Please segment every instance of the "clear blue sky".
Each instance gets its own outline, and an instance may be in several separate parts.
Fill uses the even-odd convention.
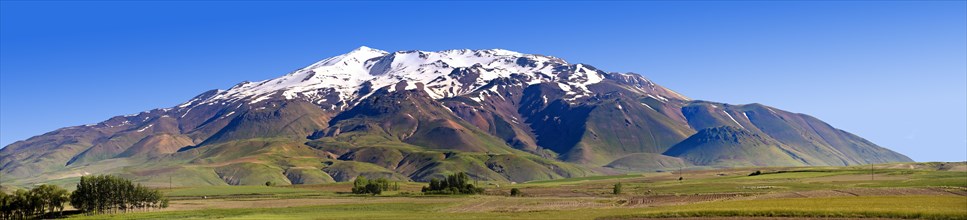
[[[327,57],[340,54],[362,45],[385,50],[504,49],[557,56],[574,63],[588,63],[607,71],[638,72],[691,98],[739,104],[757,102],[795,112],[807,113],[920,161],[967,161],[967,2],[945,2],[582,2],[419,3],[247,2],[4,2],[0,3],[0,142],[2,146],[62,127],[100,122],[109,117],[176,105],[204,91],[217,88],[225,89],[243,80],[253,81],[273,78]]]

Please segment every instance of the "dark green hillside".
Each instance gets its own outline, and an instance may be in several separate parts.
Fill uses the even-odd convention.
[[[160,156],[177,152],[180,149],[184,147],[193,145],[193,144],[190,138],[184,135],[163,133],[161,134],[151,135],[144,138],[139,141],[123,152],[118,155],[118,157],[152,156]]]
[[[760,104],[734,105],[701,101],[694,101],[681,109],[691,126],[700,129],[724,126],[731,126],[770,138],[776,141],[793,153],[796,157],[807,165],[852,165],[874,163],[903,162],[913,161],[907,157],[876,145],[852,134],[835,128],[808,115],[787,112]]]
[[[696,165],[705,166],[799,166],[806,164],[796,158],[794,153],[788,151],[779,143],[767,137],[739,128],[728,126],[702,129],[696,134],[677,144],[663,154],[670,156],[682,158]]]
[[[222,129],[211,137],[204,141],[201,145],[207,145],[229,141],[256,138],[281,137],[296,139],[303,139],[311,134],[315,131],[323,129],[328,126],[329,116],[323,109],[309,103],[300,101],[292,102],[278,102],[264,103],[258,107],[252,106],[253,109],[243,112],[236,112],[239,116],[232,118],[230,122]],[[233,115],[222,115],[227,118],[235,116]]]
[[[690,162],[686,161],[681,158],[668,156],[654,153],[634,153],[618,159],[604,166],[607,167],[622,170],[645,171],[654,171],[675,170],[683,167],[694,166]]]
[[[598,165],[605,165],[619,158],[636,153],[661,153],[695,132],[688,127],[677,123],[672,119],[641,102],[639,98],[625,96],[621,92],[602,96],[588,103],[595,107],[589,112],[583,136],[577,152],[573,150],[567,154],[570,161],[580,156],[582,162]]]

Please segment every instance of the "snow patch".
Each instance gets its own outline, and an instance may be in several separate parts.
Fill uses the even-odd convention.
[[[724,113],[737,125],[741,128],[745,129],[743,125],[741,125],[738,121],[734,119],[732,115],[728,112],[727,111],[723,111],[723,113]]]
[[[149,128],[153,126],[153,124],[152,124],[150,125],[149,125],[138,130],[136,131],[138,132],[142,132]]]
[[[255,104],[262,101],[266,100],[270,98],[270,96],[266,95],[264,96],[260,96],[256,98],[249,102],[249,104]]]
[[[646,94],[647,96],[662,102],[667,102],[668,100],[668,99],[660,95]]]
[[[183,118],[194,108],[188,108],[183,115],[178,118]]]

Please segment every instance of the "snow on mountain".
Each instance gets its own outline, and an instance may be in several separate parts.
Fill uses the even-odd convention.
[[[315,103],[340,103],[338,108],[347,108],[348,104],[367,96],[377,89],[388,86],[392,91],[397,83],[406,81],[405,90],[417,89],[419,83],[432,98],[443,98],[468,94],[485,85],[492,79],[518,74],[526,76],[530,84],[545,82],[557,82],[571,99],[589,95],[587,86],[602,81],[605,77],[605,73],[588,66],[580,64],[572,65],[561,59],[549,56],[527,54],[501,49],[476,50],[412,51],[401,51],[392,53],[363,46],[345,54],[328,58],[278,78],[257,82],[244,82],[202,100],[194,99],[178,107],[185,107],[200,104],[247,102],[256,103],[273,98],[302,99]]]

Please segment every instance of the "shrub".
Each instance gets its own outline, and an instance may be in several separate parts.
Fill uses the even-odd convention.
[[[615,184],[613,190],[613,194],[617,195],[622,193],[622,182],[621,184],[620,182]]]
[[[748,176],[755,176],[760,175],[763,173],[759,170],[755,171],[749,174]]]
[[[519,189],[517,188],[512,188],[510,191],[510,196],[515,196],[513,197],[520,196],[521,196],[521,193]]]
[[[374,195],[378,195],[382,193],[382,187],[380,187],[380,185],[373,183],[369,183],[365,185],[365,192]]]

